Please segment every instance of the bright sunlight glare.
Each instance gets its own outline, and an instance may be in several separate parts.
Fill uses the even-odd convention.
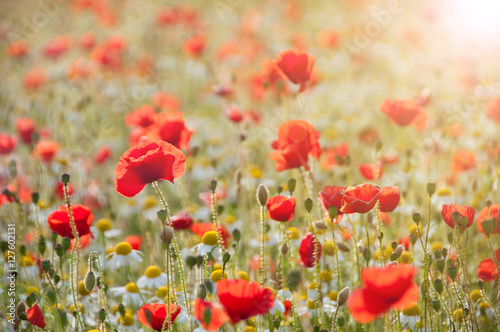
[[[449,3],[452,7],[450,11],[454,14],[450,17],[456,33],[464,34],[475,39],[480,40],[488,38],[492,35],[500,32],[500,0],[455,0]]]

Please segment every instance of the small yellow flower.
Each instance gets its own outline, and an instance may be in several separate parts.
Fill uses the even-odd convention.
[[[163,286],[159,287],[156,291],[156,296],[159,298],[165,298],[167,296],[167,292],[168,290],[166,286]]]
[[[161,271],[159,267],[157,266],[149,266],[145,271],[145,276],[150,279],[156,278],[160,276],[161,275]]]
[[[336,248],[335,247],[333,243],[334,242],[329,241],[325,241],[325,242],[322,248],[323,249],[323,253],[328,256],[332,256],[335,255]]]
[[[19,263],[21,264],[19,265],[26,267],[33,266],[34,264],[33,260],[30,255],[27,255],[23,256]]]
[[[445,187],[438,189],[436,193],[439,196],[450,196],[452,194],[449,188],[448,187]]]
[[[143,210],[148,210],[148,209],[156,207],[157,204],[155,196],[151,195],[147,195],[143,203]]]
[[[337,301],[338,296],[338,292],[336,291],[330,291],[332,292],[328,293],[328,298],[329,296],[330,300],[335,301]]]
[[[470,292],[471,300],[475,303],[477,303],[482,297],[481,291],[479,289],[475,289]]]
[[[419,307],[418,303],[414,302],[407,305],[402,308],[402,313],[407,316],[419,316],[421,311],[420,307]]]
[[[443,248],[443,243],[441,242],[435,242],[431,244],[431,252],[436,252],[434,251],[442,250]]]
[[[256,327],[250,326],[245,326],[242,331],[243,332],[255,332],[258,331],[254,328]]]
[[[296,227],[290,227],[287,229],[287,233],[290,238],[294,240],[300,239],[300,234]]]
[[[316,281],[311,282],[308,286],[308,289],[313,290],[311,289],[316,289],[316,285],[317,285]]]
[[[454,311],[452,316],[453,316],[454,321],[456,321],[458,323],[463,323],[464,319],[463,313],[462,309],[458,309]]]
[[[230,215],[230,214],[226,216],[226,220],[225,220],[227,224],[233,224],[236,220],[235,216],[234,215]]]
[[[416,225],[417,224],[412,224],[409,228],[409,233],[415,236],[419,236],[417,235],[422,234],[422,231],[421,227]]]
[[[333,280],[333,276],[331,272],[327,270],[325,270],[320,272],[319,277],[320,281],[329,282],[332,280]]]
[[[115,250],[114,250],[117,255],[123,255],[125,256],[131,253],[132,252],[132,248],[130,244],[127,242],[120,242],[115,246]]]
[[[399,259],[398,260],[399,263],[407,264],[411,264],[413,261],[413,256],[410,252],[406,251],[404,251],[401,255]]]
[[[132,282],[129,282],[125,287],[126,292],[131,293],[137,293],[139,292],[138,288],[136,284]]]
[[[308,300],[307,303],[307,308],[311,310],[315,309],[316,307],[316,302],[314,301]]]
[[[212,246],[216,245],[218,240],[217,235],[218,234],[214,231],[206,231],[202,238],[202,242],[203,244]]]
[[[247,281],[250,281],[249,275],[244,271],[239,271],[237,274],[239,278],[239,279],[243,279]]]
[[[40,209],[45,209],[49,208],[50,204],[47,200],[41,199],[40,199],[37,204]]]
[[[212,282],[216,283],[220,280],[225,279],[227,279],[227,273],[221,269],[216,269],[218,270],[214,270],[211,275],[210,278]]]
[[[38,295],[39,295],[39,289],[37,287],[33,286],[28,286],[26,289],[26,293],[29,294],[34,293]]]
[[[131,314],[127,313],[123,316],[120,316],[117,321],[125,326],[131,326],[134,324],[134,320]]]
[[[249,170],[250,174],[253,178],[262,178],[263,174],[263,173],[260,168],[256,165],[251,165]]]
[[[97,221],[96,226],[99,231],[103,233],[111,229],[111,224],[108,218],[102,218]]]

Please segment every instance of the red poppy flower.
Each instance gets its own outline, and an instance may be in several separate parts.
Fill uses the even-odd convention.
[[[379,208],[381,212],[392,212],[397,206],[399,202],[400,198],[400,191],[399,187],[381,187],[380,190],[381,190],[381,194],[379,198]]]
[[[391,266],[384,268],[369,268],[363,269],[362,274],[363,287],[354,291],[349,298],[347,305],[352,317],[357,321],[361,323],[366,323],[374,320],[390,309],[401,310],[403,306],[407,305],[412,302],[417,302],[419,294],[418,286],[412,281],[416,274],[416,270],[413,266],[406,264],[398,266]]]
[[[224,310],[219,304],[205,301],[197,297],[194,304],[193,314],[200,324],[203,329],[210,331],[215,331],[219,329],[225,322],[229,320],[229,317]],[[206,320],[206,314],[207,310],[210,313],[208,322]]]
[[[106,41],[94,47],[90,55],[90,58],[104,66],[114,70],[121,68],[123,63],[122,54],[125,49],[126,45],[125,40],[121,37],[116,36],[107,39]]]
[[[96,41],[96,39],[95,34],[91,31],[83,33],[79,39],[79,44],[81,48],[87,50],[91,48],[95,45]]]
[[[479,278],[486,282],[496,280],[499,276],[499,272],[497,268],[493,258],[489,258],[484,260],[479,264],[477,272],[478,278]],[[495,250],[495,254],[497,262],[500,262],[500,249]]]
[[[181,311],[181,307],[171,303],[169,307],[168,304],[161,304],[151,303],[142,306],[137,313],[137,318],[139,322],[148,327],[157,331],[162,331],[164,324],[167,329],[171,323],[173,323]],[[165,322],[168,315],[170,315],[169,321]]]
[[[58,210],[51,213],[48,217],[48,222],[50,229],[63,237],[75,238],[72,230],[67,205],[61,205]],[[71,210],[77,232],[80,237],[87,234],[91,234],[90,227],[93,221],[93,215],[91,211],[88,207],[80,205],[71,205]]]
[[[100,164],[104,163],[105,162],[110,159],[111,155],[111,149],[107,146],[102,146],[94,155],[94,159],[95,163]]]
[[[270,158],[276,161],[275,166],[278,172],[288,169],[303,167],[309,171],[308,159],[308,155],[317,159],[321,156],[321,148],[319,144],[319,139],[320,133],[314,129],[314,127],[306,121],[302,120],[290,120],[279,126],[278,133],[278,139],[272,143],[273,149],[278,150],[271,153]]]
[[[443,204],[442,209],[442,217],[446,224],[452,228],[455,228],[455,222],[453,219],[453,213],[457,211],[459,218],[456,222],[460,224],[460,218],[467,218],[467,223],[466,227],[461,227],[462,230],[471,226],[474,220],[475,211],[472,207],[466,206],[460,206],[456,204],[452,203],[449,205]]]
[[[37,154],[39,154],[38,155],[42,161],[46,163],[50,163],[53,159],[59,148],[60,147],[58,143],[51,141],[39,141],[36,146],[36,151],[33,152]]]
[[[337,211],[338,215],[342,215],[341,209],[343,202],[343,198],[346,187],[340,186],[325,186],[323,190],[318,194],[318,199],[326,217],[329,218],[329,209],[332,207],[337,207]],[[337,221],[340,222],[340,220]]]
[[[400,244],[404,246],[407,251],[410,249],[410,245],[411,243],[409,235],[404,237],[399,239],[398,244]]]
[[[401,126],[406,126],[412,122],[422,110],[421,106],[420,106],[416,100],[412,99],[396,99],[392,100],[386,99],[381,106],[381,111],[390,117],[391,120]]]
[[[157,107],[164,111],[169,111],[173,112],[178,111],[181,107],[181,103],[179,99],[175,96],[161,91],[156,93],[151,97],[151,99],[152,103]]]
[[[341,143],[333,148],[329,148],[325,149],[324,153],[324,157],[321,165],[323,169],[334,169],[338,165],[344,165],[345,158],[349,153],[349,147],[348,143]]]
[[[311,74],[315,61],[315,57],[309,54],[304,51],[295,49],[297,50],[285,50],[279,53],[275,59],[274,62],[277,67],[281,72],[284,75],[294,84],[299,84],[300,86],[299,92],[305,91],[306,83],[309,81]]]
[[[11,135],[3,133],[0,133],[0,154],[4,155],[9,154],[14,150],[15,146],[15,139]]]
[[[152,127],[152,131],[149,132],[148,135],[156,136],[160,139],[169,143],[173,145],[179,149],[183,149],[187,150],[189,147],[189,141],[193,132],[193,130],[187,128],[184,121],[182,112],[175,112],[173,113],[161,113],[157,115],[156,120],[156,124]]]
[[[32,134],[34,133],[35,129],[35,123],[33,119],[29,118],[18,118],[15,123],[16,129],[21,138],[22,141],[27,144],[31,144],[32,142]]]
[[[125,123],[128,127],[137,126],[143,127],[147,127],[154,123],[155,123],[156,111],[152,106],[148,105],[144,105],[134,110],[125,117]]]
[[[132,236],[127,236],[124,240],[124,242],[126,242],[130,244],[133,250],[140,250],[140,248],[142,244],[142,239],[140,236],[136,236],[130,235]]]
[[[500,96],[498,96],[488,101],[487,107],[487,111],[486,113],[487,117],[497,122],[498,123],[500,123]]]
[[[185,54],[191,57],[199,57],[203,51],[205,47],[206,41],[204,37],[199,35],[195,35],[188,39],[185,43],[183,47],[183,50]]]
[[[381,192],[379,188],[372,185],[366,184],[355,186],[351,186],[346,189],[343,198],[343,204],[341,210],[341,212],[345,214],[358,213],[365,213],[369,211],[373,208],[380,196]]]
[[[26,311],[27,319],[30,324],[37,327],[44,328],[46,325],[43,314],[37,303],[35,303],[30,309]]]
[[[115,169],[115,187],[117,191],[124,196],[128,197],[132,197],[138,194],[149,183],[160,180],[167,180],[173,183],[174,179],[183,175],[185,171],[185,156],[179,149],[168,143],[160,140],[153,142],[146,142],[135,146],[127,150],[120,158]]]
[[[29,47],[26,41],[22,40],[18,40],[16,41],[12,41],[7,47],[6,52],[9,57],[21,57],[27,54],[29,49]]]
[[[229,120],[230,120],[235,123],[238,123],[242,121],[243,120],[243,116],[241,111],[237,106],[233,105],[229,107],[228,106],[225,110],[225,113]]]
[[[55,196],[56,196],[61,199],[64,199],[64,185],[62,181],[58,181],[56,184],[54,192],[55,192]],[[73,186],[69,183],[68,184],[68,195],[70,196],[73,194],[74,190]]]
[[[202,236],[208,231],[213,231],[217,230],[214,223],[198,223],[194,224],[189,227],[192,232],[200,237],[204,237]],[[227,247],[227,241],[231,236],[231,235],[224,225],[219,225],[219,232],[222,236],[222,240],[224,248],[225,247]]]
[[[288,198],[279,194],[278,196],[270,197],[267,202],[267,207],[270,218],[276,221],[284,222],[288,222],[293,218],[295,210],[296,200],[294,197]]]
[[[301,260],[301,264],[306,267],[315,267],[315,259],[314,254],[316,250],[316,242],[312,233],[309,232],[302,238],[299,250]],[[317,242],[317,259],[319,263],[321,256],[321,243]]]
[[[380,162],[375,165],[373,164],[361,164],[359,167],[360,172],[366,180],[380,179],[382,175],[382,165]]]
[[[457,150],[454,155],[451,166],[452,173],[455,174],[465,171],[467,171],[475,168],[477,163],[475,154],[471,151],[463,150]]]
[[[71,37],[67,35],[62,35],[64,36],[58,36],[49,41],[44,47],[43,50],[44,55],[49,58],[56,59],[65,52],[69,49],[71,42]]]
[[[93,235],[89,234],[85,235],[80,237],[79,248],[81,250],[87,247],[90,243],[91,239],[93,239]],[[71,252],[76,241],[75,239],[71,239],[71,243],[69,249],[68,247],[68,252]]]
[[[491,206],[483,208],[478,215],[477,222],[477,226],[480,232],[484,234],[485,234],[483,230],[481,222],[488,219],[493,219],[493,225],[491,233],[493,234],[496,233],[500,233],[500,220],[499,216],[500,208],[500,204],[492,204]]]
[[[223,305],[233,324],[251,317],[268,313],[273,306],[275,297],[273,293],[270,289],[261,287],[257,282],[249,282],[242,279],[235,280],[223,279],[218,281],[216,287],[220,302]]]
[[[193,222],[193,220],[189,214],[185,211],[182,211],[170,218],[172,227],[176,230],[189,229]]]

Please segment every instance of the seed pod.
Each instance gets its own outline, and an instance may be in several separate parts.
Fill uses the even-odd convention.
[[[293,291],[297,289],[301,281],[301,276],[300,271],[297,270],[293,270],[289,273],[288,277],[287,284],[290,291]]]
[[[350,250],[350,248],[345,244],[341,242],[339,242],[338,244],[337,242],[337,247],[340,251],[345,252],[349,252]]]
[[[104,308],[101,308],[99,312],[99,320],[102,322],[104,322],[106,318],[106,312]]]
[[[207,289],[205,285],[206,284],[200,284],[198,286],[196,294],[197,298],[204,300],[206,298],[207,294]]]
[[[89,292],[92,292],[93,288],[94,289],[96,282],[96,278],[94,272],[91,270],[89,270],[85,277],[84,282],[85,289]]]
[[[234,229],[232,233],[232,235],[235,241],[238,242],[241,238],[241,231],[238,229]]]
[[[338,215],[338,208],[335,206],[333,206],[328,209],[329,216],[331,220],[335,219]]]
[[[162,209],[162,210],[157,211],[157,217],[158,217],[160,221],[165,222],[167,218],[167,211]]]
[[[188,255],[185,259],[186,265],[191,269],[193,268],[196,263],[196,257],[192,255]]]
[[[420,213],[416,212],[414,214],[413,212],[412,218],[414,222],[418,225],[419,224],[421,220],[421,216]]]
[[[437,278],[434,282],[434,287],[439,294],[441,294],[443,290],[443,284],[442,280],[438,279]]]
[[[349,297],[350,293],[350,289],[349,287],[345,287],[338,293],[337,302],[338,306],[340,306],[344,305],[347,301]]]
[[[439,312],[441,307],[441,303],[440,300],[436,299],[434,299],[433,301],[432,299],[431,305],[433,309],[437,312]]]
[[[484,233],[488,236],[491,234],[493,227],[493,220],[491,219],[487,219],[482,221],[481,220],[481,225]]]
[[[54,248],[55,251],[58,257],[62,257],[64,254],[64,249],[62,245],[58,243]]]
[[[267,202],[269,194],[269,192],[265,185],[261,184],[258,186],[257,193],[257,199],[259,203],[261,206],[265,206]]]
[[[283,193],[283,188],[280,184],[278,187],[277,185],[277,194],[280,195],[281,195],[282,191]]]
[[[44,272],[48,272],[50,270],[51,266],[51,261],[47,259],[48,260],[43,260],[41,263],[41,267]]]
[[[57,274],[53,276],[54,284],[55,282],[56,286],[61,279],[60,275]]]
[[[449,266],[448,267],[448,274],[450,278],[454,281],[454,278],[455,280],[457,274],[457,270],[456,266],[452,265],[451,265]]]
[[[62,240],[62,245],[65,251],[66,251],[70,248],[71,244],[71,239],[68,237],[64,237]]]
[[[279,329],[281,322],[279,319],[275,319],[274,321],[273,319],[273,325],[275,329]]]
[[[304,204],[306,211],[310,212],[312,210],[313,204],[313,200],[309,198],[307,198],[304,203]]]
[[[218,184],[216,179],[212,179],[210,182],[210,188],[212,191],[213,193],[216,189],[217,187],[217,183]]]
[[[40,236],[38,241],[38,245],[37,248],[39,252],[39,253],[43,255],[46,249],[46,245],[45,240],[43,236]]]
[[[160,238],[164,244],[168,245],[169,247],[173,239],[174,234],[171,228],[168,226],[161,230],[160,234]]]
[[[288,189],[291,195],[292,194],[293,194],[294,189],[295,191],[296,183],[296,179],[292,177],[288,180],[287,187],[288,185]]]
[[[287,244],[286,242],[282,244],[280,248],[280,251],[282,255],[286,255],[287,254],[289,249]]]
[[[480,289],[483,289],[484,285],[484,281],[482,279],[478,279],[477,283]]]
[[[337,318],[337,324],[339,327],[343,327],[345,323],[345,317],[341,316]]]
[[[31,195],[32,202],[35,204],[37,204],[39,200],[39,196],[40,197],[38,192],[32,192]]]
[[[436,187],[436,183],[427,183],[427,187],[426,187],[428,195],[431,196],[435,193]]]
[[[436,267],[438,270],[438,271],[442,273],[444,270],[445,265],[445,261],[443,259],[439,259],[435,261]]]
[[[320,326],[317,324],[313,326],[313,332],[320,332]]]
[[[224,252],[222,259],[222,260],[224,264],[228,263],[231,257],[231,256],[228,252]]]
[[[70,175],[66,173],[64,173],[63,175],[62,173],[61,179],[64,185],[67,185],[68,184],[70,179]]]

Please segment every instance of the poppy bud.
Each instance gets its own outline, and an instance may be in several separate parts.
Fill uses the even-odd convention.
[[[3,191],[3,193],[7,198],[11,198],[14,197],[14,193],[8,189],[6,187]]]
[[[398,245],[394,250],[395,255],[396,253],[397,258],[399,258],[404,251],[404,246],[402,245]]]
[[[214,284],[211,280],[207,278],[208,279],[205,279],[204,283],[208,292],[210,292],[212,295],[214,292],[215,291],[213,286]]]
[[[409,237],[410,241],[412,245],[413,246],[414,246],[417,240],[417,238],[414,234],[410,234]]]
[[[448,274],[450,278],[450,279],[454,281],[454,278],[455,280],[457,274],[457,270],[456,266],[452,265],[448,266]]]
[[[43,253],[44,253],[46,249],[46,245],[45,240],[43,236],[40,236],[39,239],[38,245],[38,249],[39,253],[43,255]]]
[[[437,312],[439,312],[439,311],[441,307],[441,305],[440,300],[436,299],[434,299],[433,301],[432,299],[431,305],[433,309]]]
[[[126,312],[125,310],[125,306],[124,305],[120,303],[118,306],[118,312],[119,312],[121,316],[125,316]]]
[[[94,272],[91,270],[89,270],[85,277],[84,282],[85,289],[89,292],[92,292],[95,286],[96,280]]]
[[[287,254],[289,249],[287,244],[285,241],[285,244],[284,242],[282,246],[281,244],[280,251],[282,255],[286,255]]]
[[[61,278],[60,276],[56,274],[56,275],[53,276],[54,283],[57,285],[58,283],[61,279]]]
[[[490,235],[493,228],[493,220],[491,219],[486,219],[481,221],[481,225],[484,233],[485,233],[486,236],[488,236]]]
[[[448,253],[448,249],[446,248],[444,248],[440,251],[442,252],[442,256],[445,257],[446,257]]]
[[[217,181],[216,179],[212,179],[210,182],[210,188],[212,191],[213,193],[216,190],[217,186]]]
[[[431,196],[435,193],[436,187],[436,183],[427,183],[427,192],[429,196]]]
[[[468,223],[468,219],[465,217],[460,217],[459,219],[459,223],[462,227],[466,227]]]
[[[211,316],[212,314],[210,309],[206,309],[203,313],[203,320],[206,325],[210,324],[211,320]]]
[[[301,276],[300,271],[296,270],[292,270],[289,274],[287,282],[288,287],[290,291],[293,291],[297,289],[301,281]]]
[[[310,212],[312,210],[313,204],[313,200],[309,198],[307,198],[304,203],[304,204],[306,211]]]
[[[198,286],[196,294],[197,298],[205,300],[207,293],[207,289],[205,285],[206,284],[200,284]]]
[[[345,287],[339,292],[337,298],[337,302],[338,306],[340,306],[344,305],[347,301],[349,297],[350,293],[350,289],[349,287]]]
[[[394,241],[391,243],[391,246],[394,251],[398,245],[398,243]]]
[[[452,219],[455,225],[457,224],[461,215],[460,214],[458,211],[454,211],[452,214]]]
[[[277,188],[277,194],[280,195],[282,193],[283,189],[283,188],[280,184]]]
[[[32,192],[31,195],[32,202],[35,204],[37,204],[39,200],[39,193],[37,192]]]
[[[443,272],[444,270],[445,265],[445,261],[443,259],[440,259],[436,260],[436,266],[438,270],[438,271]]]
[[[157,215],[160,221],[165,222],[167,218],[167,211],[165,210],[159,210],[158,212],[157,210]]]
[[[436,259],[440,259],[442,256],[442,252],[441,250],[438,250],[434,251],[434,256]]]
[[[332,220],[336,218],[338,214],[338,208],[335,206],[333,206],[329,208],[328,211],[330,219]]]
[[[99,315],[99,320],[102,322],[104,322],[106,318],[106,312],[104,308],[102,308],[101,310],[100,308]]]
[[[17,175],[17,164],[15,160],[11,160],[8,165],[9,173],[12,178],[15,178]]]
[[[46,297],[49,303],[51,304],[55,304],[57,301],[57,295],[55,291],[51,290],[50,290],[46,292]]]
[[[292,177],[292,178],[289,179],[287,185],[288,185],[288,189],[291,195],[292,194],[293,194],[294,189],[295,191],[296,185],[296,179]]]
[[[363,255],[366,261],[370,261],[372,257],[372,254],[370,248],[367,248],[367,249],[364,253]]]
[[[41,267],[44,272],[48,272],[50,270],[51,266],[51,261],[49,260],[43,260],[41,263]]]
[[[279,329],[281,322],[279,319],[275,319],[274,321],[273,319],[273,325],[275,329]]]
[[[26,310],[26,305],[24,301],[20,301],[16,306],[15,311],[17,316],[19,316],[19,314],[24,313]]]
[[[337,324],[339,327],[343,327],[345,323],[345,318],[342,316],[341,316],[337,318]]]
[[[231,256],[228,252],[224,252],[222,259],[222,260],[224,264],[228,263],[229,259],[230,261]]]
[[[56,244],[55,248],[54,248],[58,257],[62,257],[64,254],[64,249],[62,245],[58,243],[59,244]]]
[[[20,248],[20,252],[21,256],[25,256],[26,252],[26,247],[23,245],[21,245]]]
[[[418,225],[420,223],[421,217],[420,213],[416,212],[414,214],[413,212],[412,218],[414,222]]]
[[[266,205],[269,194],[268,189],[262,184],[260,184],[257,191],[257,197],[258,201],[261,206],[265,206]]]
[[[485,282],[481,279],[478,279],[477,283],[480,289],[483,289],[484,283]]]
[[[241,238],[241,231],[238,229],[234,229],[232,233],[233,238],[237,243]]]
[[[62,245],[65,251],[66,251],[70,248],[71,244],[71,239],[68,237],[64,237],[62,240]]]
[[[341,242],[339,243],[337,243],[337,247],[340,251],[345,252],[349,252],[350,250],[350,248],[345,244]]]
[[[196,257],[192,255],[188,255],[185,259],[186,265],[191,269],[193,268],[196,263]]]
[[[381,231],[379,235],[378,234],[378,239],[381,240],[383,239],[384,235],[383,231],[382,233]]]
[[[21,320],[27,320],[27,316],[26,312],[20,312],[18,316]]]
[[[434,287],[439,294],[441,294],[443,290],[443,284],[442,280],[438,279],[437,278],[434,282]]]
[[[168,247],[170,245],[173,239],[174,234],[170,227],[165,227],[160,233],[160,238],[164,244],[165,243]]]
[[[452,232],[448,232],[447,234],[447,238],[450,243],[453,243],[454,234]]]
[[[320,326],[317,324],[313,326],[313,332],[320,332]]]
[[[63,175],[62,173],[61,179],[64,185],[67,185],[68,184],[70,179],[70,175],[66,173],[64,173]]]
[[[486,206],[489,208],[492,204],[491,198],[490,200],[489,198],[486,202]]]
[[[36,301],[36,297],[37,299],[36,293],[32,292],[26,299],[26,302],[29,307],[31,307]]]
[[[327,229],[326,225],[322,222],[318,221],[314,223],[314,227],[318,229],[323,230]]]

